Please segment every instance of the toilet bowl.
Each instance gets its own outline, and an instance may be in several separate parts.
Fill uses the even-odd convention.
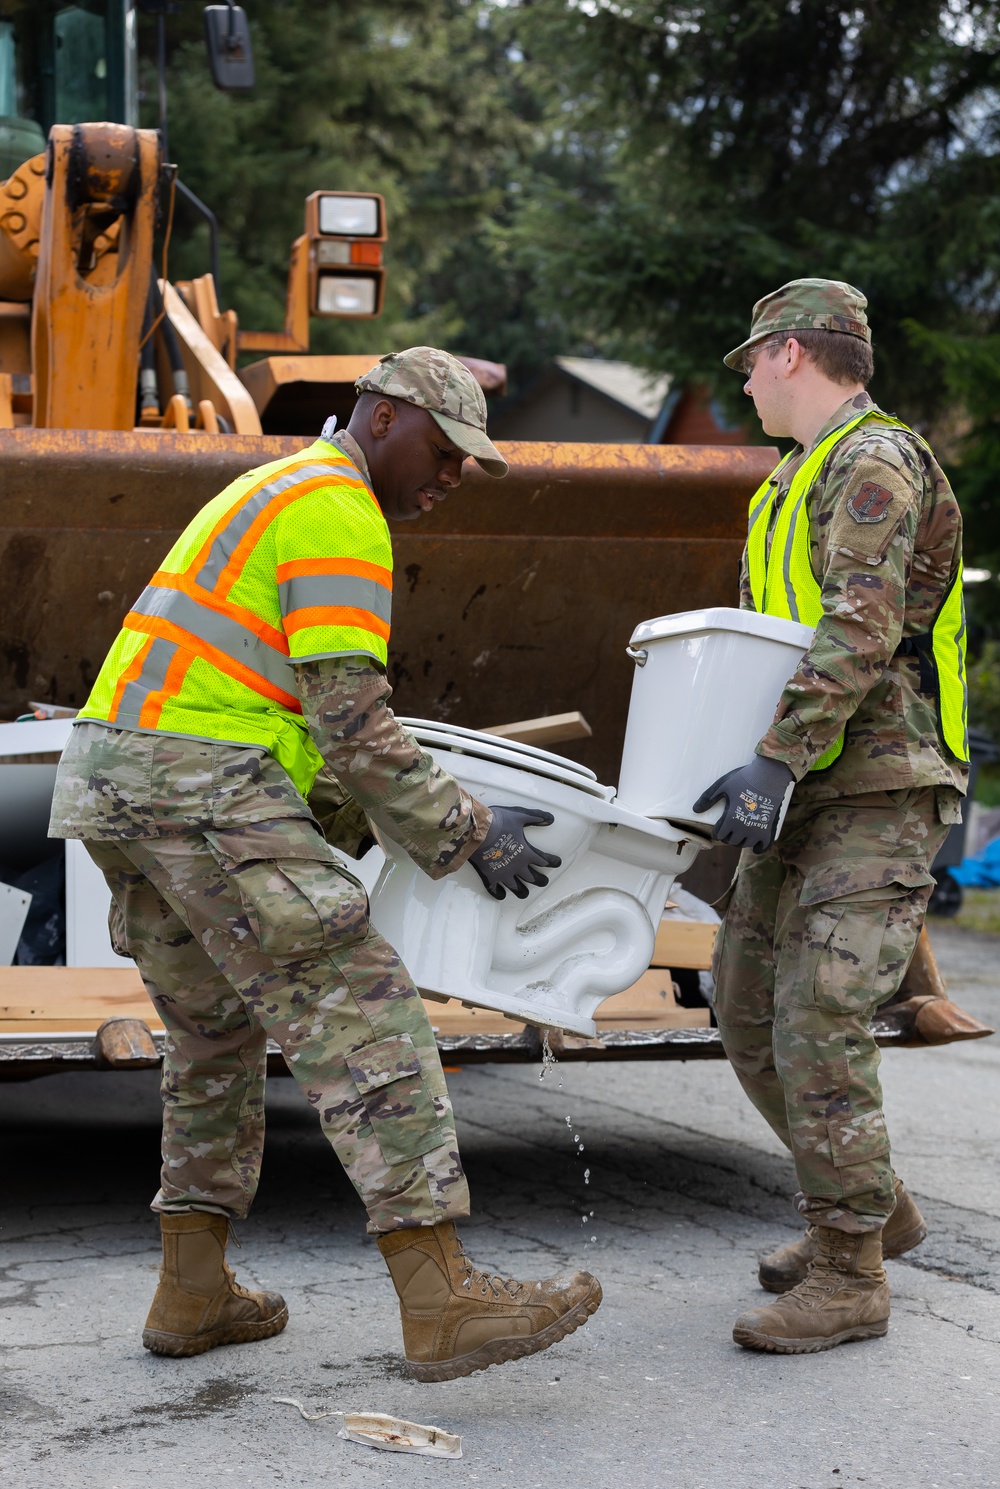
[[[442,768],[487,804],[533,807],[553,813],[553,826],[527,829],[530,841],[563,860],[525,900],[489,898],[470,865],[433,882],[389,839],[363,861],[362,874],[370,893],[372,921],[398,951],[420,990],[499,1010],[516,1019],[593,1036],[595,1010],[603,1000],[631,986],[649,966],[657,927],[674,881],[708,843],[721,808],[694,814],[692,803],[719,775],[747,761],[771,721],[783,688],[810,642],[811,628],[766,615],[720,608],[648,620],[634,631],[629,650],[637,664],[617,793],[576,762],[527,745],[429,720],[401,719]]]
[[[381,844],[386,856],[374,884],[369,880],[372,922],[400,954],[419,989],[494,1009],[526,1022],[563,1028],[586,1036],[596,1033],[592,1012],[606,998],[632,985],[649,965],[658,924],[673,880],[693,862],[700,845],[696,835],[665,822],[646,819],[617,805],[613,788],[600,785],[591,771],[557,755],[490,735],[415,719],[401,719],[423,747],[472,794],[489,804],[541,809],[554,815],[552,826],[528,828],[530,841],[563,860],[558,868],[544,870],[549,885],[532,888],[526,899],[493,900],[470,864],[435,882],[422,873],[403,850],[386,838]]]

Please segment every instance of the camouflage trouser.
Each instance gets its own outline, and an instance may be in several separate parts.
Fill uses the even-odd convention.
[[[264,1134],[264,1090],[267,1036],[277,1043],[368,1211],[370,1233],[467,1216],[468,1193],[439,1055],[423,1004],[394,950],[369,924],[365,890],[346,875],[316,828],[305,820],[264,822],[222,831],[86,844],[112,891],[111,930],[116,950],[134,958],[167,1032],[161,1091],[164,1105],[162,1182],[153,1210],[216,1210],[240,1218],[248,1212],[258,1181]]]
[[[958,792],[933,788],[861,795],[816,805],[791,806],[778,844],[759,857],[745,851],[715,947],[716,1013],[724,1048],[748,1096],[793,1154],[800,1191],[796,1204],[808,1221],[852,1232],[880,1229],[894,1207],[894,1182],[878,1072],[880,1056],[869,1026],[874,1011],[897,991],[916,945],[933,884],[930,866],[957,814]]]

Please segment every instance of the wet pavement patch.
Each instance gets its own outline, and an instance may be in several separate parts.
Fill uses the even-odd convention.
[[[383,1379],[398,1379],[412,1382],[413,1378],[403,1359],[399,1356],[391,1353],[363,1356],[356,1362],[355,1369]]]
[[[17,1290],[10,1292],[0,1292],[0,1309],[23,1307],[42,1307],[39,1294],[43,1286],[41,1282],[22,1279],[15,1275],[18,1268],[16,1266],[0,1268],[0,1289],[13,1288]]]
[[[141,1418],[155,1418],[177,1421],[205,1419],[220,1411],[229,1410],[240,1405],[256,1394],[257,1387],[248,1387],[242,1380],[233,1381],[222,1378],[216,1378],[206,1382],[192,1396],[135,1408],[134,1415]]]
[[[137,1426],[159,1427],[165,1422],[174,1422],[203,1420],[238,1407],[255,1395],[258,1388],[246,1385],[242,1379],[215,1378],[206,1382],[192,1394],[148,1405],[134,1407],[127,1418],[106,1415],[92,1425],[84,1426],[55,1438],[56,1442],[81,1444],[100,1439],[112,1438],[135,1430]]]
[[[0,1385],[0,1423],[12,1416],[22,1421],[54,1420],[57,1414],[52,1408],[45,1406],[26,1393]]]

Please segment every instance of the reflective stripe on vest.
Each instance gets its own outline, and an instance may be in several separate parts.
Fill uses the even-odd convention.
[[[129,612],[81,715],[118,726],[263,747],[277,758],[305,796],[322,761],[307,731],[289,662],[364,652],[385,666],[391,614],[392,554],[387,525],[369,487],[341,450],[321,442],[304,452],[239,478],[196,515]]]
[[[755,610],[787,618],[815,627],[823,616],[822,589],[812,569],[808,498],[822,466],[836,445],[863,422],[879,423],[911,432],[905,424],[879,411],[866,411],[830,434],[806,458],[796,472],[776,516],[768,549],[768,538],[776,497],[778,476],[790,457],[786,456],[750,501],[746,565]],[[940,734],[948,753],[964,763],[969,760],[967,726],[966,632],[961,560],[928,633],[904,639],[897,655],[929,650],[934,662],[933,670]],[[845,742],[843,733],[811,769],[824,770],[839,757]]]

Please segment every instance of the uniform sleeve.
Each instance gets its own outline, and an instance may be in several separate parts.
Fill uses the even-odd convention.
[[[392,691],[382,670],[363,655],[300,662],[293,667],[305,718],[328,773],[362,811],[371,824],[400,845],[431,878],[438,878],[462,865],[485,837],[492,819],[489,809],[462,789],[402,727],[387,706]],[[355,815],[354,828],[361,822]]]
[[[834,471],[811,511],[812,562],[821,583],[823,612],[811,647],[781,696],[774,723],[759,745],[757,753],[786,763],[800,780],[837,740],[867,692],[884,676],[902,637],[906,585],[922,505],[922,481],[909,467],[896,447],[859,445]]]

